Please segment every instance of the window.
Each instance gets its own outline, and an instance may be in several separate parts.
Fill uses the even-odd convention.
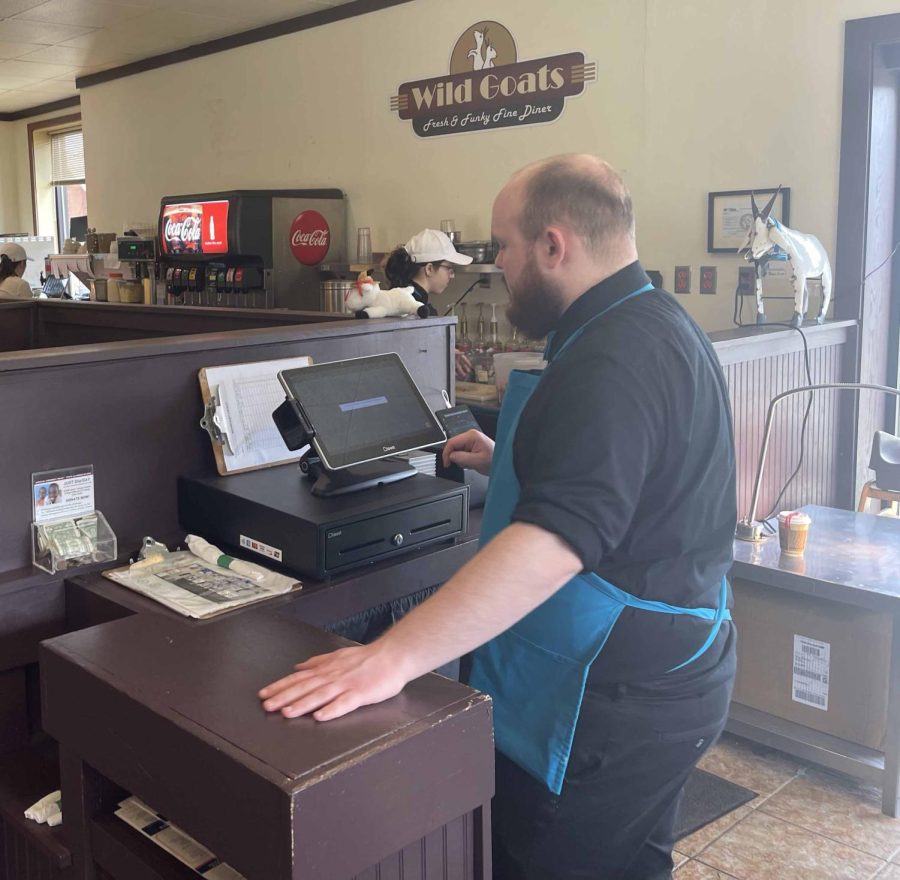
[[[50,133],[51,171],[50,185],[54,189],[57,233],[60,246],[67,238],[74,237],[81,241],[85,240],[87,228],[87,198],[85,180],[83,137],[83,131],[79,128]]]

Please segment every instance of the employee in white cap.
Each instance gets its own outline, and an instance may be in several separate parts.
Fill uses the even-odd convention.
[[[32,290],[30,286],[22,277],[25,271],[28,258],[25,250],[21,245],[14,243],[1,243],[0,248],[0,298],[32,299]]]
[[[413,297],[428,308],[429,314],[436,315],[438,311],[429,303],[429,297],[444,292],[454,277],[455,266],[464,266],[472,263],[472,257],[458,253],[447,235],[440,230],[425,229],[412,237],[405,245],[394,250],[389,256],[385,265],[385,274],[392,287],[413,286]],[[465,378],[471,367],[463,353],[456,351],[456,368],[457,378]]]

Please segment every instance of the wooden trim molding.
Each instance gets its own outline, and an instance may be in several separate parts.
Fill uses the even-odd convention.
[[[38,234],[36,199],[36,183],[34,153],[34,134],[36,130],[55,127],[81,121],[81,114],[77,113],[31,123],[27,127],[28,151],[30,175],[30,181],[32,212],[33,236]]]
[[[411,2],[413,0],[356,0],[343,5],[319,10],[289,19],[147,58],[107,70],[76,78],[76,85],[79,89],[210,55],[314,28]]]
[[[73,107],[80,106],[80,97],[76,96],[70,98],[31,107],[20,110],[0,113],[0,122],[18,121],[22,119],[28,118]]]

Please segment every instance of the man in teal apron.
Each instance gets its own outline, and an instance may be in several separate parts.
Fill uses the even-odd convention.
[[[563,156],[532,165],[514,176],[495,201],[491,228],[510,295],[509,318],[532,339],[549,334],[544,373],[512,372],[500,415],[496,444],[475,430],[454,438],[445,447],[444,459],[491,475],[479,554],[438,592],[373,644],[313,659],[260,692],[265,710],[326,720],[396,694],[408,680],[474,648],[470,683],[493,697],[497,756],[497,792],[494,802],[494,880],[567,880],[577,878],[652,880],[671,876],[674,820],[680,793],[690,771],[724,726],[734,673],[734,639],[727,582],[736,512],[733,440],[725,384],[710,343],[672,297],[652,288],[637,259],[630,195],[616,172],[592,156]]]

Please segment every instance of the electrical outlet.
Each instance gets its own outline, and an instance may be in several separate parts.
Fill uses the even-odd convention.
[[[713,266],[700,266],[700,281],[699,290],[700,294],[716,294],[717,290],[717,267]]]
[[[482,288],[491,288],[491,278],[486,272],[480,275],[478,282],[478,286]]]
[[[756,270],[751,266],[739,267],[738,274],[738,287],[737,291],[740,296],[755,296]]]
[[[690,294],[691,290],[691,266],[675,266],[674,273],[673,292],[677,294]]]

